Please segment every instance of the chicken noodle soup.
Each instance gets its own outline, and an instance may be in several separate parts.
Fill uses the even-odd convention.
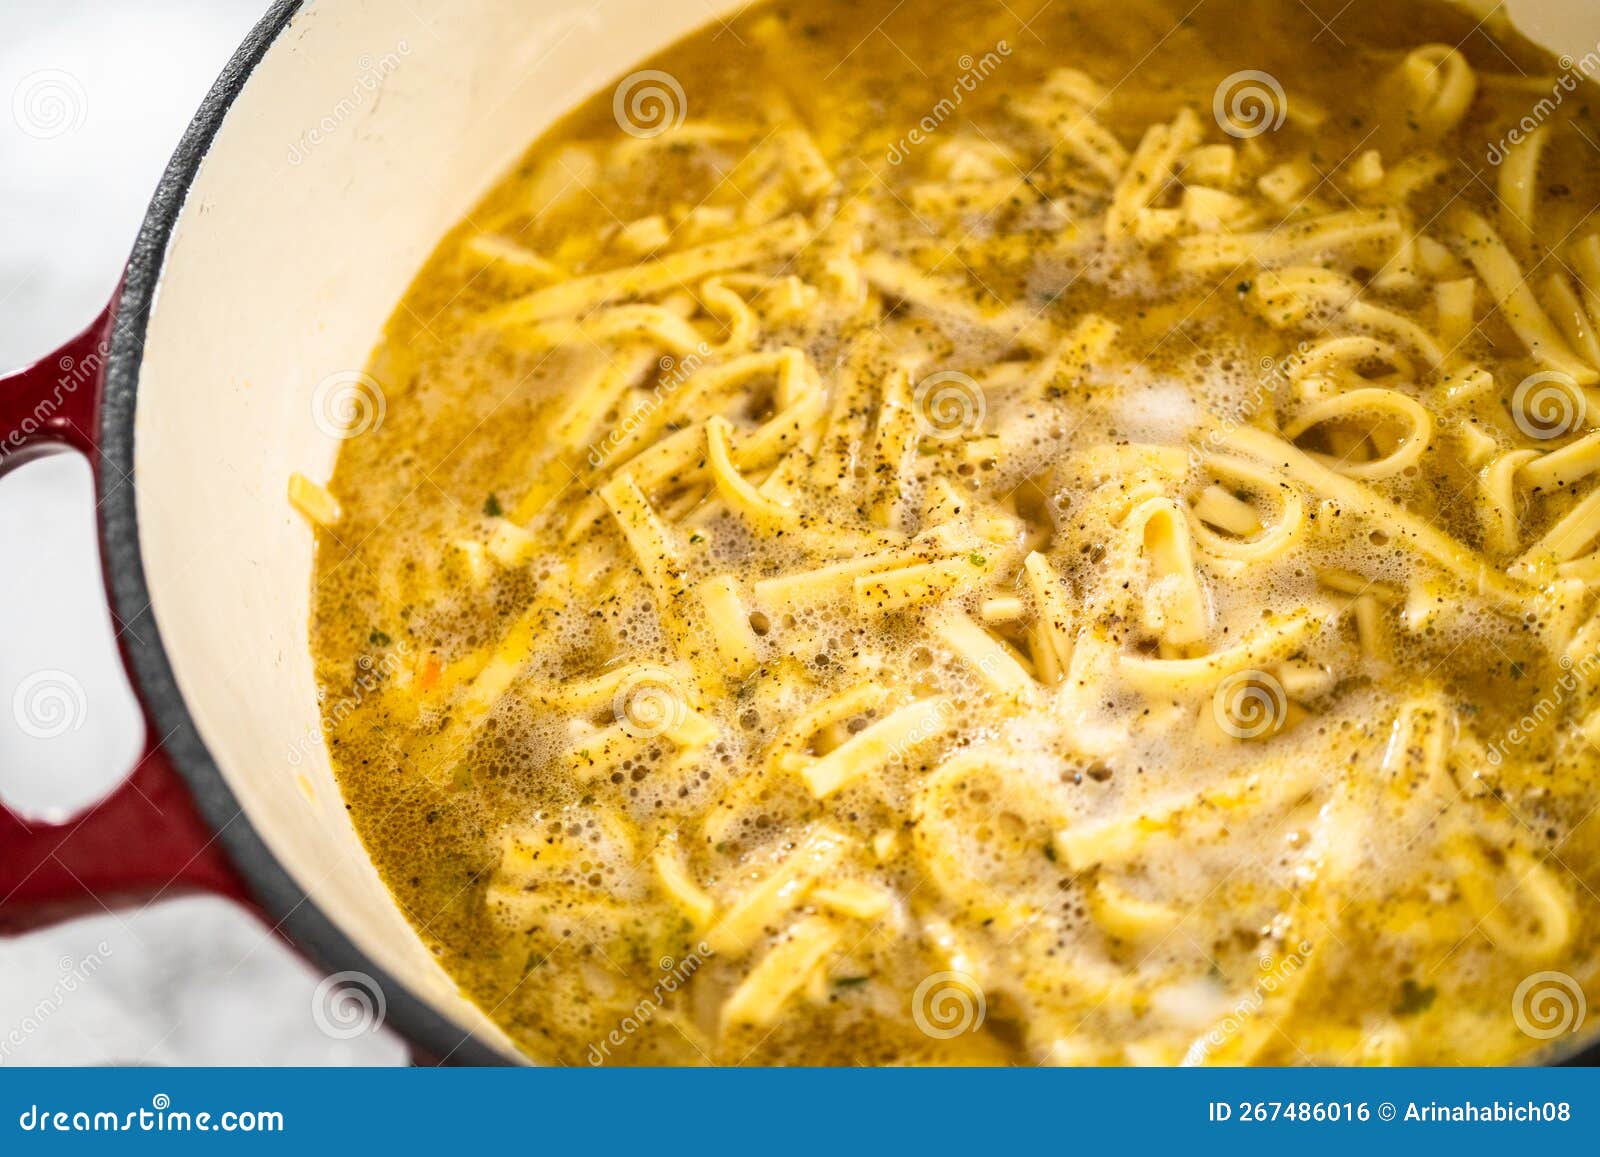
[[[1505,1061],[1577,1027],[1594,968],[1600,857],[1600,616],[1600,226],[1589,92],[1567,98],[1529,133],[1523,119],[1563,74],[1510,30],[1441,5],[1278,1],[857,4],[760,5],[671,47],[574,111],[442,242],[397,309],[361,383],[385,404],[343,447],[327,489],[297,481],[297,502],[319,522],[313,642],[336,768],[356,827],[405,912],[458,983],[531,1057],[571,1063],[1408,1063]]]

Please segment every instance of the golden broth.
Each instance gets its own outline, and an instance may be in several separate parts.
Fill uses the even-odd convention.
[[[1550,1037],[1544,993],[1576,1000],[1593,975],[1597,881],[1594,544],[1600,261],[1589,93],[1570,92],[1529,141],[1507,136],[1561,77],[1555,61],[1442,5],[1240,3],[858,4],[761,5],[686,39],[572,113],[443,241],[396,311],[369,368],[387,414],[341,449],[319,533],[313,638],[335,766],[354,821],[390,889],[452,976],[534,1058],[571,1063],[1487,1063],[1521,1055]]]

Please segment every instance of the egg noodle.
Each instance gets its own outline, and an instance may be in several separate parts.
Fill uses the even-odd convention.
[[[1526,977],[1557,972],[1580,1003],[1596,957],[1600,710],[1600,253],[1594,123],[1574,100],[1490,167],[1481,158],[1556,70],[1514,34],[1444,6],[1359,3],[1336,18],[1291,0],[1203,3],[862,4],[755,7],[670,49],[564,120],[444,242],[403,301],[367,371],[387,401],[384,422],[345,443],[327,488],[296,478],[294,500],[320,526],[313,647],[328,700],[404,646],[380,687],[330,726],[330,748],[355,824],[405,911],[463,987],[532,1057],[574,1063],[1416,1063],[1505,1061],[1541,1044],[1515,1005]]]

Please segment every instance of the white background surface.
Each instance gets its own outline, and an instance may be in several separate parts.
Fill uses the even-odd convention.
[[[265,0],[0,0],[0,372],[36,360],[88,323],[110,296],[157,179],[190,117],[221,67],[265,8]],[[320,977],[252,917],[214,899],[165,900],[147,909],[104,914],[0,943],[0,1065],[140,1062],[158,1064],[395,1064],[406,1060],[404,1045],[384,1030],[343,1039],[319,1029],[315,993]],[[25,814],[60,821],[100,797],[121,778],[143,742],[143,726],[119,667],[99,579],[90,476],[81,460],[63,455],[32,463],[0,480],[0,799]],[[19,726],[16,696],[43,672],[66,673],[68,725],[61,735],[43,739]]]

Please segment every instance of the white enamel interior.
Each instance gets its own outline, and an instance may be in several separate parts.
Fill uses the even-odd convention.
[[[313,421],[313,392],[327,375],[360,370],[385,319],[435,242],[533,138],[566,108],[729,4],[721,0],[312,0],[275,42],[228,115],[190,193],[166,260],[145,347],[135,427],[139,522],[154,611],[189,709],[254,827],[316,903],[378,964],[484,1040],[509,1045],[436,965],[380,883],[346,816],[322,745],[307,640],[312,536],[284,500],[290,472],[326,478],[338,444]],[[1589,0],[1525,0],[1510,6],[1519,23],[1553,48],[1582,58],[1600,36],[1600,20]]]

